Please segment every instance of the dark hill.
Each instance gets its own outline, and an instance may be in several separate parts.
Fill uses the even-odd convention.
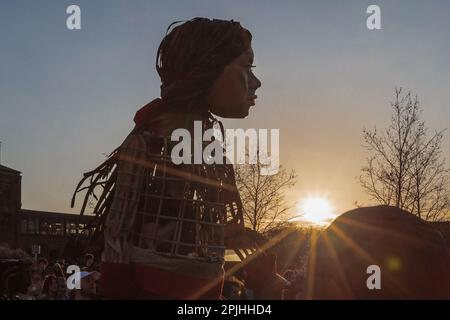
[[[435,224],[428,223],[407,212],[394,207],[384,206],[360,208],[345,213],[335,220],[317,239],[315,268],[309,268],[309,298],[321,299],[450,299],[450,262],[448,241],[445,237],[445,233],[448,227],[447,223]],[[374,264],[379,266],[381,271],[381,290],[368,290],[366,283],[368,278],[367,267]]]

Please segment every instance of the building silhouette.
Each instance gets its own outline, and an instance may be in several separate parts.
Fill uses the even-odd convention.
[[[54,212],[49,212],[21,209],[21,172],[4,166],[0,164],[0,243],[5,243],[12,248],[20,248],[31,254],[32,252],[32,246],[40,246],[40,255],[52,258],[58,258],[67,255],[67,250],[71,250],[75,255],[77,250],[81,254],[84,248],[87,244],[87,238],[92,229],[87,228],[93,217],[89,216],[84,216],[80,218],[78,215]]]

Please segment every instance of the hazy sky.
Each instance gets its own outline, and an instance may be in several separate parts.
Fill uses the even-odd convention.
[[[66,212],[77,212],[69,207],[71,195],[82,174],[98,165],[106,154],[120,144],[133,126],[132,118],[137,109],[159,95],[159,80],[154,67],[156,50],[170,22],[199,16],[238,20],[253,33],[256,68],[255,72],[262,82],[256,106],[246,120],[224,122],[230,127],[280,128],[281,162],[285,167],[295,169],[300,178],[296,188],[287,194],[289,200],[294,201],[310,193],[327,195],[339,213],[352,208],[354,201],[369,204],[356,180],[367,154],[362,147],[362,127],[385,126],[390,118],[390,105],[396,85],[417,93],[424,109],[423,118],[431,129],[449,128],[450,112],[450,1],[360,1],[244,1],[192,1],[96,0],[48,1],[0,0],[0,139],[3,143],[2,164],[23,172],[22,208]],[[70,31],[66,28],[66,7],[74,3],[81,7],[82,30]],[[380,5],[382,30],[368,30],[366,26],[366,9],[371,4]],[[450,137],[448,132],[444,142],[444,155],[450,159]]]

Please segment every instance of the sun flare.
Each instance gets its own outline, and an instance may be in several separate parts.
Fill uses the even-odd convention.
[[[334,209],[330,202],[327,198],[320,196],[308,196],[300,201],[298,205],[300,212],[300,216],[295,220],[300,220],[311,223],[321,225],[326,225],[330,223],[336,216]]]

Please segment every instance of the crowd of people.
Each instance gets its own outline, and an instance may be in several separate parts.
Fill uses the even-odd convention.
[[[100,278],[99,265],[93,254],[87,253],[79,261],[68,263],[65,259],[61,259],[50,261],[45,257],[41,257],[35,261],[28,259],[7,259],[3,260],[4,263],[8,262],[12,267],[6,268],[2,276],[2,292],[0,299],[41,300],[87,300],[99,298],[97,291],[97,285]],[[68,266],[73,265],[78,267],[80,271],[77,276]],[[22,269],[16,266],[24,266]]]
[[[289,285],[284,289],[283,294],[283,300],[302,300],[306,298],[305,286],[306,282],[306,268],[303,266],[293,266],[293,267],[285,271],[283,275],[284,278],[289,281]]]
[[[68,261],[62,258],[50,260],[44,257],[35,260],[25,256],[14,256],[10,254],[8,259],[1,259],[0,270],[1,280],[0,299],[41,300],[93,300],[102,299],[98,289],[101,277],[100,268],[100,262],[92,253],[86,253],[74,261]],[[274,267],[275,259],[265,259],[266,266],[262,268],[261,261],[255,264],[255,269],[251,265],[239,269],[231,275],[226,276],[223,286],[222,298],[228,300],[280,299],[291,300],[299,300],[304,299],[304,291],[306,274],[305,269],[305,263],[291,265],[280,275]],[[74,276],[73,265],[79,271],[78,276]],[[265,281],[259,281],[261,277]]]
[[[301,263],[294,263],[287,268],[282,274],[276,272],[263,272],[269,270],[274,269],[266,266],[265,270],[258,270],[254,268],[242,268],[225,279],[222,294],[225,299],[232,300],[305,300],[306,268],[306,262],[298,260]]]

